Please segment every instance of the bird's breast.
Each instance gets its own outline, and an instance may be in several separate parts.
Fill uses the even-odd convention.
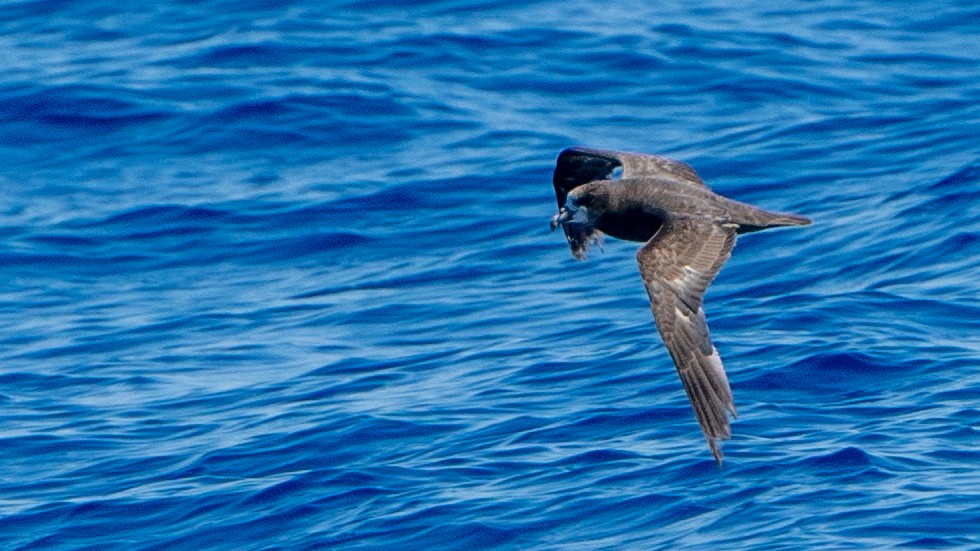
[[[641,208],[632,208],[612,213],[607,213],[600,217],[596,225],[597,229],[610,236],[620,239],[641,242],[646,242],[654,235],[664,222],[664,215],[661,213],[648,211]]]

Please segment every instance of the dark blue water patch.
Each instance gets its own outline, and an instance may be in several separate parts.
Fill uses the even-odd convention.
[[[852,447],[848,447],[827,455],[818,457],[807,461],[809,467],[819,470],[842,470],[849,471],[865,469],[873,464],[871,456],[859,448]]]
[[[29,237],[29,240],[42,246],[48,246],[56,248],[94,247],[103,244],[100,240],[74,235],[34,235]]]
[[[540,429],[549,423],[549,420],[519,412],[518,413],[502,416],[493,422],[470,431],[466,437],[472,445],[478,445],[482,446],[486,443],[494,443],[502,441],[512,442],[522,434]],[[501,457],[508,457],[514,454],[509,450],[496,450],[491,446],[492,453],[499,451]],[[501,465],[501,471],[508,471],[505,465]]]
[[[217,46],[191,57],[181,59],[179,66],[186,68],[210,67],[215,68],[244,68],[279,65],[293,55],[302,55],[302,51],[292,48],[287,49],[276,43],[261,43],[259,44],[234,44]],[[314,53],[311,48],[307,53]]]
[[[306,474],[297,476],[263,489],[248,496],[242,501],[242,505],[247,507],[271,505],[276,505],[285,497],[307,492],[321,487],[323,481],[320,476]],[[362,493],[369,495],[376,492],[367,491]],[[351,493],[346,491],[345,497],[350,497]]]
[[[513,384],[528,384],[544,386],[559,386],[565,383],[590,377],[595,367],[591,362],[557,361],[546,362],[530,364],[513,378]]]
[[[667,526],[713,512],[711,508],[672,496],[656,493],[612,501],[598,498],[585,498],[568,500],[553,513],[558,519],[565,518],[572,526],[575,519],[589,518],[594,531],[607,532],[607,527],[616,523],[613,519],[619,518],[621,522],[638,522],[647,521],[662,526]],[[581,538],[591,538],[588,533],[576,534]]]
[[[969,538],[974,534],[974,524],[980,517],[975,511],[952,511],[926,506],[899,514],[895,520],[875,523],[872,528],[883,533],[902,534],[913,537],[921,533],[912,522],[912,517],[923,526],[931,527],[930,532],[939,534],[954,541]]]
[[[377,438],[382,438],[386,440],[398,439],[430,438],[444,433],[457,430],[460,426],[447,424],[427,424],[386,419],[376,419],[371,422],[369,427],[360,428],[344,435],[343,441],[348,444],[354,445],[373,442]]]
[[[787,137],[794,135],[811,136],[815,134],[826,134],[846,138],[856,132],[889,129],[915,122],[915,118],[907,116],[861,114],[847,117],[834,117],[792,126],[782,131]]]
[[[281,510],[265,511],[252,517],[236,514],[233,508],[228,512],[229,524],[233,537],[219,535],[210,530],[199,527],[188,528],[182,533],[167,538],[167,546],[173,549],[198,549],[211,546],[232,544],[244,548],[253,548],[256,540],[273,540],[277,538],[277,530],[287,526],[299,526],[312,520],[320,510],[318,508],[304,504],[298,504]],[[155,546],[150,549],[162,549],[167,547],[161,546]]]
[[[940,212],[946,209],[965,208],[975,203],[980,194],[974,189],[970,189],[965,183],[948,183],[933,188],[938,193],[925,201],[903,210],[898,215],[905,217],[909,216],[932,217],[935,212]],[[967,188],[962,190],[956,190],[957,186]]]
[[[822,86],[799,80],[786,79],[776,80],[769,78],[756,78],[745,76],[738,76],[705,87],[706,91],[720,95],[731,94],[734,100],[741,102],[747,102],[784,101],[813,95],[818,92],[823,96],[834,95],[839,91],[828,86]]]
[[[975,60],[946,54],[924,53],[906,53],[896,54],[883,53],[879,54],[868,54],[854,57],[855,62],[907,66],[919,66],[932,69],[938,66],[953,70],[958,66],[973,68]]]
[[[649,53],[634,51],[619,51],[612,55],[608,52],[594,52],[586,51],[579,55],[580,61],[593,67],[597,70],[615,72],[621,74],[634,74],[645,75],[662,71],[669,69],[669,63],[661,56]]]
[[[239,103],[213,114],[209,119],[215,123],[236,124],[277,120],[287,121],[303,117],[328,116],[357,118],[366,117],[407,117],[414,114],[413,110],[387,94],[368,96],[362,90],[358,92],[301,96],[293,96]]]
[[[594,465],[616,461],[634,460],[641,457],[639,454],[625,452],[618,450],[603,449],[588,452],[561,460],[556,464],[560,466],[585,466]]]
[[[333,203],[328,207],[332,210],[349,213],[387,211],[392,210],[404,210],[413,211],[424,207],[433,208],[431,201],[439,201],[439,196],[434,197],[421,188],[410,184],[386,189],[367,196],[347,198]]]
[[[396,359],[365,358],[354,356],[349,356],[341,359],[336,362],[313,370],[303,375],[304,378],[337,377],[355,375],[363,375],[397,369],[409,363],[419,363],[436,362],[444,360],[453,355],[454,351],[448,350],[443,352],[419,354]]]
[[[309,256],[322,255],[333,257],[344,250],[357,250],[368,246],[373,241],[359,234],[341,232],[330,232],[273,240],[266,240],[256,243],[245,244],[243,254],[255,260],[266,261],[291,260]]]
[[[564,143],[564,137],[556,134],[549,135],[543,131],[533,132],[518,130],[496,130],[485,132],[462,140],[452,145],[461,148],[484,147],[490,145],[498,147],[502,150],[513,148],[521,151],[528,147],[538,144],[543,144],[551,142]],[[551,175],[543,174],[540,179],[538,174],[525,174],[525,176],[539,181],[546,180]],[[509,200],[513,202],[525,201],[521,198],[501,194],[500,200]],[[511,179],[506,176],[500,176],[497,181],[506,182]]]
[[[95,452],[112,450],[117,446],[103,439],[87,439],[38,436],[26,436],[24,437],[10,437],[0,439],[5,449],[5,453],[11,456],[30,456],[34,457],[55,456],[66,454],[80,454],[86,452]]]
[[[334,440],[320,443],[315,440],[304,441],[301,435],[297,435],[299,442],[286,445],[280,442],[270,441],[268,451],[252,450],[248,447],[210,452],[183,471],[182,475],[191,478],[198,478],[202,476],[224,478],[242,472],[252,473],[256,476],[267,476],[279,473],[281,467],[293,470],[314,469],[357,461],[360,456],[355,449],[338,449]],[[273,452],[285,460],[275,465],[263,465],[263,460]]]
[[[93,87],[63,86],[55,88],[0,90],[0,118],[5,124],[5,131],[0,134],[0,145],[14,147],[30,143],[58,143],[65,147],[64,140],[85,140],[92,147],[105,143],[89,139],[92,134],[118,133],[138,128],[156,127],[172,119],[173,113],[163,110],[136,94],[121,90],[109,91]]]
[[[21,354],[14,357],[35,360],[44,359],[67,358],[81,356],[89,356],[120,352],[125,350],[134,348],[146,343],[149,339],[144,336],[131,338],[119,337],[111,338],[97,333],[86,337],[76,344],[49,347]]]
[[[552,425],[521,431],[512,442],[519,444],[542,443],[557,443],[577,440],[583,435],[593,434],[600,438],[607,436],[634,432],[658,425],[667,425],[680,419],[686,419],[690,416],[689,409],[685,408],[666,408],[646,409],[641,411],[617,413],[592,413],[584,412],[577,417],[586,416],[583,418],[563,423],[559,425]]]
[[[63,275],[74,274],[84,274],[95,275],[109,273],[122,269],[137,269],[155,259],[147,255],[129,254],[106,256],[87,256],[64,254],[32,254],[0,253],[0,265],[22,268],[27,273],[39,271],[54,271]]]
[[[743,388],[770,392],[775,390],[790,391],[804,389],[808,392],[842,392],[855,387],[874,388],[880,386],[878,382],[883,378],[889,380],[906,375],[916,369],[908,365],[893,365],[859,353],[835,353],[817,355],[763,374],[738,384]]]
[[[319,290],[306,292],[290,297],[294,299],[307,299],[346,293],[352,291],[394,289],[403,288],[411,292],[430,288],[435,285],[453,285],[470,278],[485,276],[499,272],[505,269],[499,266],[473,265],[449,265],[409,274],[380,277],[351,285],[333,286]],[[405,318],[413,314],[423,315],[427,309],[440,307],[437,302],[433,301],[424,304],[384,303],[344,315],[343,319],[364,321]],[[456,313],[463,314],[480,310],[478,305],[466,305],[465,309]]]
[[[937,459],[963,461],[976,461],[980,456],[980,452],[973,449],[951,447],[941,447],[929,453],[928,455]],[[963,445],[967,445],[965,442]]]
[[[273,261],[313,255],[329,255],[348,248],[366,246],[370,240],[356,233],[311,231],[295,237],[280,237],[289,227],[275,226],[280,221],[295,225],[295,220],[278,220],[274,217],[265,220],[244,218],[220,209],[171,205],[161,205],[125,212],[100,221],[75,223],[67,227],[79,233],[74,235],[30,236],[30,240],[60,253],[33,256],[9,254],[6,262],[42,265],[59,264],[71,267],[111,264],[118,270],[121,262],[133,264],[132,269],[138,269],[138,263],[143,263],[147,268],[163,264],[171,267],[202,264],[237,258],[249,258],[253,261]],[[235,237],[231,231],[235,222],[248,224],[249,231],[259,231],[258,222],[267,228],[269,236]],[[149,254],[118,255],[102,258],[102,251],[110,248],[121,251],[129,249]],[[313,219],[307,222],[312,225],[323,220]]]
[[[480,522],[452,524],[444,524],[425,529],[415,537],[407,539],[404,543],[410,546],[423,545],[423,542],[431,541],[435,544],[463,549],[489,549],[510,542],[518,536],[517,532]],[[417,520],[420,524],[424,522],[424,518],[412,519]]]
[[[517,535],[513,532],[487,523],[476,522],[470,523],[460,523],[451,521],[453,508],[445,507],[435,507],[416,514],[396,518],[390,523],[373,531],[363,531],[358,533],[325,535],[311,546],[304,549],[315,549],[324,546],[330,547],[360,542],[381,541],[397,547],[414,548],[426,545],[428,541],[439,547],[449,549],[487,549],[511,541]]]
[[[500,204],[496,201],[506,201],[508,197],[507,188],[502,188],[501,183],[513,181],[521,176],[505,173],[492,175],[471,175],[455,178],[431,180],[418,180],[389,186],[382,190],[365,195],[346,197],[314,208],[346,214],[373,213],[388,211],[417,211],[430,210],[441,214],[441,218],[452,215],[459,208],[464,213],[471,213],[475,209],[500,209]],[[481,200],[482,193],[488,196]]]
[[[191,207],[179,205],[155,205],[144,207],[114,215],[102,220],[80,224],[81,228],[121,226],[125,227],[146,226],[187,222],[208,221],[219,222],[230,214],[221,210],[203,207]]]
[[[110,377],[84,376],[71,376],[59,374],[43,374],[20,372],[7,372],[0,375],[0,387],[16,390],[18,394],[29,392],[40,392],[48,390],[61,389],[77,386],[88,386],[92,387],[106,385],[114,380]]]
[[[530,45],[548,46],[538,39],[536,33],[484,35],[437,33],[421,37],[416,36],[400,39],[391,45],[391,50],[395,51],[392,61],[397,60],[397,64],[402,65],[419,62],[472,65],[475,60],[482,60],[481,65],[489,65],[490,60],[486,56],[492,52],[504,54],[508,51],[522,55]],[[422,59],[414,59],[413,53],[420,53],[426,57]]]
[[[821,356],[808,359],[801,363],[801,367],[806,367],[808,371],[827,373],[833,372],[834,376],[846,374],[853,376],[874,376],[880,374],[885,367],[880,362],[876,362],[874,358],[858,353],[848,354],[839,353]]]
[[[980,410],[973,408],[968,408],[954,412],[950,417],[951,420],[960,421],[963,426],[951,428],[953,432],[951,436],[957,437],[976,434],[980,429],[974,428],[974,421],[980,420]],[[965,393],[970,389],[964,389],[963,395]]]
[[[899,543],[897,546],[901,548],[922,549],[936,549],[957,548],[970,544],[969,540],[960,538],[925,537],[927,538],[920,538],[910,541]]]
[[[955,188],[966,187],[969,191],[969,186],[976,184],[980,179],[980,163],[972,163],[937,181],[929,186],[927,189],[937,191],[945,190],[951,188]]]
[[[596,94],[608,90],[609,83],[596,80],[592,78],[568,76],[562,78],[546,77],[533,73],[509,75],[505,77],[495,77],[476,82],[475,85],[481,89],[492,90],[502,85],[516,94],[544,94],[559,97],[571,96],[577,92],[583,92],[591,94]]]
[[[377,374],[359,377],[355,380],[336,384],[330,384],[324,387],[297,396],[294,400],[298,402],[307,401],[322,403],[335,398],[341,399],[345,396],[368,392],[390,386],[404,380],[404,376],[399,374]]]
[[[363,93],[316,94],[256,99],[242,91],[233,91],[229,94],[238,100],[225,107],[211,112],[189,113],[176,125],[169,129],[163,141],[176,151],[192,154],[214,153],[245,148],[269,153],[287,146],[303,150],[310,148],[367,146],[403,141],[411,137],[411,129],[415,127],[414,110],[398,98],[393,98],[388,95],[367,96]],[[365,118],[377,121],[369,124],[363,122]]]
[[[108,473],[126,474],[127,486],[134,487],[144,483],[154,483],[160,478],[159,472],[172,472],[186,460],[182,457],[176,456],[160,456],[158,457],[118,457],[106,458],[95,464],[64,474],[63,478],[79,484],[79,481],[85,481],[95,479]]]

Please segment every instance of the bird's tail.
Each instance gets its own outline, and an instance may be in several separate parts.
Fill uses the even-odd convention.
[[[747,204],[739,204],[739,208],[735,209],[732,222],[738,225],[737,233],[746,233],[774,227],[787,226],[803,226],[813,224],[811,219],[800,215],[767,211]]]

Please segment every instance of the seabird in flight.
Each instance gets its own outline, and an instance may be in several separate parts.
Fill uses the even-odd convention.
[[[810,225],[812,220],[802,216],[771,212],[723,197],[711,191],[689,165],[659,156],[575,147],[560,152],[553,179],[559,211],[551,220],[552,229],[562,226],[573,256],[577,259],[584,258],[589,245],[605,234],[622,239],[646,243],[638,251],[637,258],[657,328],[672,358],[713,456],[720,466],[723,458],[718,440],[730,439],[731,433],[728,414],[736,415],[732,392],[719,353],[711,342],[702,304],[706,289],[730,256],[737,235],[773,227]]]

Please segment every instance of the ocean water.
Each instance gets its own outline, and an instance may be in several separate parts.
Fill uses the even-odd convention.
[[[638,2],[537,1],[279,2],[37,2],[0,2],[0,548],[13,550],[618,549],[980,548],[980,9],[975,2],[771,1]],[[547,221],[556,209],[550,179],[557,152],[571,144],[657,153],[690,162],[716,192],[766,208],[809,215],[814,226],[744,235],[707,296],[706,311],[740,409],[722,468],[715,466],[655,328],[635,263],[636,244],[606,240],[604,252],[577,263]]]

